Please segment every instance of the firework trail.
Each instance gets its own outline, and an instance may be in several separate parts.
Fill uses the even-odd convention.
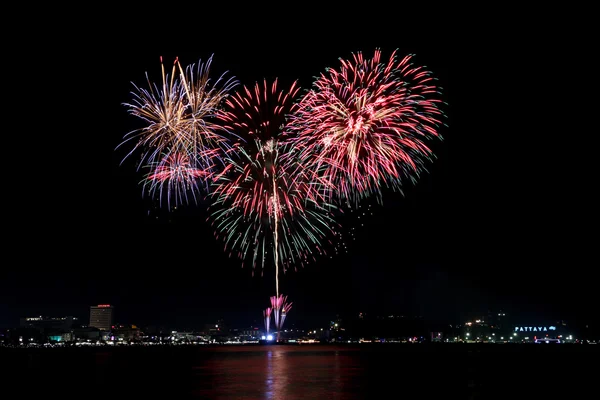
[[[134,84],[133,99],[132,103],[124,103],[130,114],[139,118],[144,122],[144,126],[126,134],[122,143],[117,148],[127,143],[134,143],[130,152],[126,154],[123,161],[137,151],[141,153],[137,167],[147,167],[152,171],[145,176],[146,180],[157,180],[158,185],[152,182],[144,182],[153,188],[147,192],[162,196],[163,192],[155,189],[165,187],[170,205],[171,196],[177,203],[188,198],[186,191],[192,191],[193,199],[197,199],[196,193],[202,188],[207,190],[209,178],[221,168],[218,163],[220,157],[228,146],[229,138],[224,130],[216,125],[215,114],[227,95],[237,84],[236,80],[222,75],[213,83],[210,78],[211,56],[206,63],[199,62],[197,67],[193,64],[183,68],[178,59],[174,61],[171,73],[167,74],[161,57],[162,84],[158,85],[152,82],[146,72],[147,88],[143,88]],[[185,163],[185,168],[181,167],[180,162]]]
[[[287,296],[282,295],[270,296],[271,306],[272,312],[274,317],[275,327],[277,331],[277,340],[279,340],[279,335],[283,325],[287,312],[289,312],[293,303],[287,303]]]
[[[268,335],[270,330],[270,321],[271,317],[272,309],[271,307],[267,307],[263,312],[264,319],[266,331],[267,336]]]
[[[311,174],[303,173],[297,166],[297,160],[293,157],[280,157],[290,150],[290,146],[280,140],[287,116],[293,110],[295,98],[299,90],[295,81],[288,90],[279,90],[276,79],[271,85],[265,80],[262,85],[257,83],[252,89],[246,87],[227,99],[219,116],[225,130],[230,131],[246,140],[235,144],[227,153],[224,172],[216,176],[211,196],[214,200],[209,217],[212,221],[217,237],[222,236],[226,248],[243,260],[251,258],[253,270],[258,264],[263,272],[267,255],[271,252],[275,268],[276,294],[279,295],[279,272],[280,264],[284,272],[289,266],[307,263],[315,252],[323,254],[322,243],[336,225],[332,217],[333,207],[318,197],[319,191],[312,188],[315,184],[309,179]]]
[[[319,178],[329,181],[330,194],[348,205],[356,206],[361,200],[372,195],[380,199],[383,185],[399,191],[405,178],[415,181],[433,155],[426,141],[432,138],[441,138],[438,131],[443,115],[440,109],[440,93],[430,72],[422,67],[413,65],[411,55],[398,60],[394,51],[387,61],[381,61],[381,52],[377,48],[372,59],[365,59],[361,52],[353,54],[353,60],[342,60],[339,69],[329,69],[317,78],[312,89],[303,96],[295,113],[290,117],[289,126],[292,141],[301,153],[303,167],[310,167]]]
[[[271,302],[271,307],[273,311],[273,312],[275,327],[277,331],[279,330],[280,322],[280,311],[282,304],[284,300],[284,296],[282,295],[279,295],[275,296],[271,296],[270,300]]]
[[[284,303],[281,308],[280,315],[280,321],[279,330],[283,329],[282,328],[287,314],[291,309],[293,303]]]

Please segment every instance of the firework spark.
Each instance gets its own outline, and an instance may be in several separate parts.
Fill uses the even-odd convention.
[[[310,167],[320,178],[328,180],[332,195],[353,206],[365,198],[375,194],[380,199],[382,185],[400,191],[403,179],[416,180],[433,154],[426,142],[429,138],[440,137],[438,129],[441,124],[440,93],[430,72],[422,67],[413,65],[411,55],[398,60],[394,51],[388,61],[381,61],[381,50],[376,50],[372,59],[365,59],[362,53],[355,53],[352,60],[342,60],[339,70],[329,69],[315,81],[312,89],[305,94],[288,124],[292,140],[301,153],[303,167]]]
[[[180,204],[184,202],[189,203],[188,192],[194,197],[194,202],[197,202],[196,195],[200,190],[198,184],[209,173],[205,170],[194,168],[191,164],[187,153],[171,153],[162,159],[158,165],[153,167],[150,173],[147,174],[143,182],[145,191],[150,191],[153,197],[157,197],[162,201],[163,197],[162,193],[166,191],[166,197],[170,207],[170,202],[173,198],[176,204]],[[161,194],[154,196],[157,193]],[[180,197],[185,195],[185,198]]]
[[[210,78],[211,56],[206,63],[199,62],[197,67],[193,64],[184,68],[176,58],[170,74],[166,73],[161,56],[162,85],[158,85],[152,82],[146,72],[147,88],[143,88],[134,84],[133,101],[125,104],[129,113],[141,119],[145,125],[128,133],[119,147],[126,143],[133,142],[133,147],[123,160],[137,152],[141,152],[138,167],[149,167],[152,171],[145,176],[147,180],[157,180],[162,187],[170,178],[175,181],[166,183],[167,193],[177,202],[188,198],[184,190],[199,191],[201,187],[207,190],[209,179],[219,168],[217,161],[228,146],[229,138],[221,127],[216,125],[215,114],[222,103],[238,82],[233,78],[225,78],[225,73],[213,83]],[[150,190],[149,192],[162,195],[163,191]],[[156,189],[156,183],[145,183]],[[185,168],[180,168],[183,161]],[[197,199],[195,192],[192,198]],[[172,165],[178,165],[173,170]]]
[[[272,309],[270,306],[263,311],[264,322],[265,324],[266,333],[268,336],[270,329],[270,324]]]
[[[316,196],[320,192],[312,188],[315,184],[309,180],[309,174],[298,173],[297,160],[292,157],[281,158],[281,154],[289,151],[291,147],[279,140],[285,124],[286,116],[293,111],[294,99],[298,92],[296,82],[286,91],[278,89],[276,80],[272,83],[257,84],[252,90],[246,87],[226,100],[224,109],[219,116],[225,129],[247,139],[236,143],[228,153],[225,170],[215,178],[214,188],[211,194],[214,200],[210,217],[213,221],[217,236],[222,235],[226,249],[237,252],[237,256],[243,260],[251,257],[253,270],[259,264],[264,269],[267,254],[272,253],[276,278],[276,292],[279,296],[279,264],[285,270],[290,266],[302,265],[314,258],[313,252],[322,253],[322,243],[335,226],[331,207]]]
[[[279,341],[279,335],[282,328],[287,314],[291,309],[293,303],[287,303],[287,296],[281,295],[273,296],[270,297],[272,313],[274,317],[275,327],[277,331],[277,338]]]

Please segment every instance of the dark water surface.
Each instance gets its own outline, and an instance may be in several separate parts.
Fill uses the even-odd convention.
[[[52,348],[48,349],[0,349],[0,364],[2,368],[0,393],[10,394],[12,385],[23,398],[59,398],[156,399],[374,399],[521,399],[588,398],[597,386],[600,357],[600,345],[511,345],[441,344],[381,345],[300,345],[189,347]]]

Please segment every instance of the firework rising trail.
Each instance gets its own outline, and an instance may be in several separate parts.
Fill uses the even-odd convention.
[[[293,303],[286,303],[284,302],[281,307],[280,312],[279,330],[281,330],[283,327],[284,322],[287,314],[291,309]]]
[[[289,152],[290,146],[280,140],[287,116],[294,108],[294,100],[299,90],[294,82],[288,90],[280,90],[276,80],[270,84],[265,80],[262,85],[258,83],[252,88],[245,87],[227,99],[219,116],[225,130],[230,131],[243,138],[227,152],[224,171],[216,177],[210,196],[214,199],[210,214],[217,237],[222,236],[226,248],[243,260],[251,259],[253,270],[258,264],[263,272],[268,254],[272,254],[276,278],[276,292],[279,296],[279,266],[285,270],[292,265],[296,267],[314,259],[314,253],[323,254],[322,244],[335,225],[331,206],[317,197],[318,191],[311,188],[310,174],[298,173],[297,160],[292,157],[281,158],[281,154]]]
[[[271,307],[273,314],[275,325],[276,330],[279,330],[280,322],[280,311],[282,306],[285,299],[285,296],[281,295],[277,295],[275,296],[271,296],[270,299],[271,303]]]
[[[293,303],[287,303],[287,296],[282,295],[270,296],[271,306],[272,312],[274,317],[275,327],[277,331],[277,340],[279,340],[279,335],[283,325],[287,312],[289,312]]]
[[[138,167],[149,167],[152,171],[146,175],[146,179],[158,179],[160,186],[168,188],[169,204],[172,196],[176,203],[188,198],[186,191],[191,190],[195,201],[199,197],[195,195],[201,188],[207,191],[209,179],[222,167],[217,164],[228,145],[230,139],[222,128],[216,125],[215,113],[238,81],[232,78],[225,78],[225,73],[213,83],[210,78],[211,56],[206,63],[199,62],[197,67],[193,64],[184,68],[176,58],[170,74],[166,73],[161,56],[162,85],[153,83],[146,72],[147,88],[143,88],[134,84],[133,101],[125,104],[129,113],[141,119],[145,125],[128,133],[119,147],[130,142],[134,143],[131,150],[124,159],[136,152],[141,152]],[[177,164],[179,160],[185,160],[186,170],[195,173],[164,173],[169,164]],[[163,191],[150,190],[150,192],[162,195]],[[164,182],[172,178],[177,181],[169,183]],[[157,188],[152,182],[148,185]]]
[[[429,139],[441,137],[438,131],[443,115],[440,109],[440,93],[430,72],[422,67],[413,65],[411,55],[398,60],[395,50],[387,61],[381,61],[381,52],[377,48],[372,59],[365,59],[361,52],[353,54],[353,60],[342,60],[339,69],[330,68],[316,79],[311,90],[303,96],[297,110],[291,117],[288,126],[291,133],[291,139],[300,151],[303,166],[312,169],[317,176],[328,181],[332,196],[354,207],[364,198],[374,195],[379,199],[384,186],[400,191],[404,178],[414,182],[425,168],[425,163],[433,157],[433,153],[426,143]]]
[[[267,336],[268,335],[270,330],[270,321],[271,317],[272,309],[271,307],[267,307],[263,312],[264,319],[266,331]]]

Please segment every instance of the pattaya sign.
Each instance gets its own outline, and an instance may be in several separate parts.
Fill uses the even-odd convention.
[[[553,326],[547,326],[549,327],[543,326],[537,326],[530,327],[532,326],[524,327],[518,327],[518,326],[514,328],[515,333],[516,332],[540,332],[555,331],[557,327]]]

